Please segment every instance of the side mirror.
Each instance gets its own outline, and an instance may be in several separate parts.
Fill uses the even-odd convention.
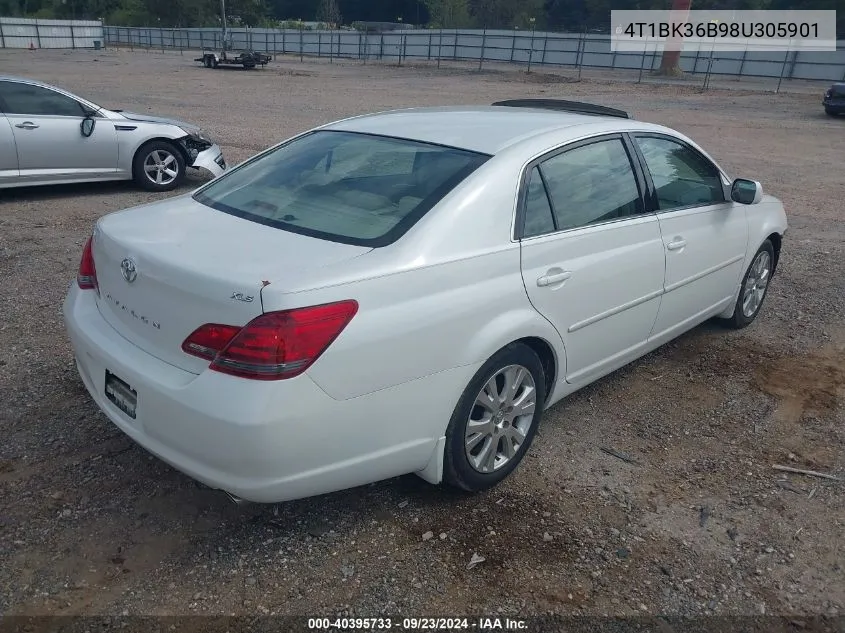
[[[744,179],[737,179],[732,183],[731,190],[731,199],[736,202],[747,205],[760,203],[763,195],[762,185],[758,182]]]
[[[95,126],[95,119],[87,117],[83,119],[80,125],[81,134],[86,138],[91,136],[94,130]]]

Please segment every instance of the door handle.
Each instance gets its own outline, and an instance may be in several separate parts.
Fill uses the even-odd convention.
[[[18,124],[14,126],[21,129],[29,129],[29,130],[38,128],[39,126],[29,121]]]
[[[686,240],[680,238],[676,238],[668,244],[667,244],[666,248],[671,251],[682,249],[687,244]]]
[[[548,273],[538,278],[536,284],[540,287],[545,287],[566,281],[571,277],[572,273],[569,271],[560,271],[562,272]]]

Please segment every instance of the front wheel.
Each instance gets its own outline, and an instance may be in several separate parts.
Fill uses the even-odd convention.
[[[771,241],[767,239],[758,250],[743,278],[733,315],[726,320],[726,324],[736,329],[744,328],[755,320],[763,304],[774,269],[774,249]]]
[[[186,169],[185,160],[181,152],[172,144],[166,141],[153,141],[141,147],[135,156],[133,163],[133,178],[138,185],[150,191],[169,191],[175,189],[184,180]]]
[[[500,350],[481,367],[467,386],[456,407],[447,429],[444,462],[444,483],[473,493],[489,488],[504,480],[517,466],[530,446],[541,418],[546,395],[545,377],[541,361],[532,349],[522,343],[513,343]]]

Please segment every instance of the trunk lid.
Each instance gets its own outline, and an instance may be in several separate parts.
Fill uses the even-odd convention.
[[[187,371],[199,373],[208,367],[208,361],[183,353],[181,346],[186,337],[204,323],[214,323],[243,326],[262,312],[261,291],[265,281],[295,277],[297,272],[335,265],[368,252],[369,248],[341,244],[296,234],[235,217],[200,204],[187,195],[107,215],[97,223],[92,248],[99,288],[98,307],[105,320],[128,340],[155,357]]]

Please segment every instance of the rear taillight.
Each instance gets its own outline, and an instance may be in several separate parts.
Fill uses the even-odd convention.
[[[182,349],[187,353],[209,360],[213,360],[217,353],[223,349],[240,331],[241,327],[217,324],[205,324],[193,332],[182,344]]]
[[[80,289],[97,289],[97,279],[95,266],[92,251],[92,237],[89,237],[85,243],[82,254],[77,277],[77,282]]]
[[[266,313],[256,318],[242,328],[216,324],[203,325],[191,334],[182,345],[183,351],[212,361],[209,368],[224,373],[257,380],[276,380],[289,378],[299,375],[312,365],[345,328],[357,312],[358,304],[353,300],[290,310]]]

